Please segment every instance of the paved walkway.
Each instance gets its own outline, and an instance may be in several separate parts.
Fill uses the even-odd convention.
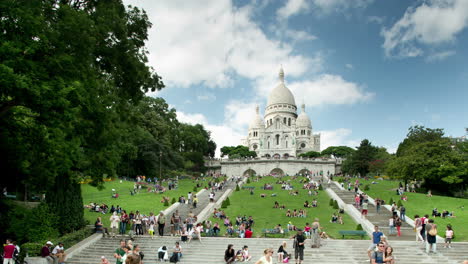
[[[402,235],[400,237],[393,235],[389,235],[389,227],[388,223],[392,215],[388,210],[382,207],[381,208],[379,213],[377,213],[376,208],[373,204],[369,203],[369,206],[367,219],[374,225],[378,225],[380,230],[392,241],[396,240],[401,241],[415,241],[415,234],[412,227],[405,222],[404,221],[401,227],[401,231]],[[330,188],[347,204],[354,206],[354,190],[349,191],[347,190],[343,190],[337,186],[333,182],[330,184]]]
[[[194,215],[198,215],[205,207],[209,205],[209,196],[210,191],[206,190],[198,196],[198,201],[197,208],[193,208],[192,204],[180,204],[173,210],[174,214],[177,209],[182,219],[182,221],[186,219],[191,210]],[[215,202],[219,200],[226,191],[230,188],[235,188],[235,182],[229,179],[226,184],[221,191],[215,191]],[[169,236],[170,232],[170,219],[172,214],[166,216],[166,223],[164,234]]]

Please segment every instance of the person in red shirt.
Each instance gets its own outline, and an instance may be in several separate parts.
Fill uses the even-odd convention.
[[[6,245],[4,247],[4,264],[14,264],[13,257],[15,249],[15,247],[12,243],[12,241],[11,239],[7,239],[6,241]]]
[[[252,235],[253,233],[249,227],[245,232],[245,238],[252,238]]]

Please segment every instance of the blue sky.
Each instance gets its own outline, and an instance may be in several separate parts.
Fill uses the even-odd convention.
[[[276,86],[280,64],[284,67],[286,84],[293,92],[298,106],[305,102],[307,113],[312,121],[314,133],[322,133],[322,149],[332,145],[357,146],[362,139],[367,138],[375,145],[387,147],[392,152],[405,137],[409,127],[416,124],[434,128],[443,128],[448,136],[463,136],[468,120],[468,0],[435,0],[417,1],[395,0],[330,0],[246,1],[215,0],[191,1],[141,1],[133,0],[124,2],[144,8],[153,24],[148,41],[149,62],[163,78],[167,88],[150,95],[163,97],[171,106],[177,109],[179,120],[190,123],[202,123],[209,130],[219,147],[240,144],[240,140],[247,135],[247,128],[258,103],[263,114],[269,91]]]

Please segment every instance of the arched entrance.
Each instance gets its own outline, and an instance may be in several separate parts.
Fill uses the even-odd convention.
[[[273,155],[273,158],[276,159],[280,159],[281,155],[277,153]]]
[[[256,175],[256,171],[252,169],[248,169],[242,174],[245,178],[245,176],[250,177],[254,176]]]
[[[311,170],[310,172],[309,170],[304,168],[305,169],[301,169],[298,173],[298,174],[304,176],[309,175],[311,174]]]
[[[270,173],[270,175],[271,175],[275,177],[280,177],[284,176],[284,172],[283,170],[279,168],[277,168],[273,169]]]
[[[288,157],[289,159],[289,155],[290,154],[287,153],[283,154],[283,158],[287,159]]]

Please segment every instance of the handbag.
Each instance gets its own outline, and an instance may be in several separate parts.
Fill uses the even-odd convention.
[[[438,233],[436,228],[432,228],[429,232],[429,235],[434,236],[438,235],[436,234]]]

